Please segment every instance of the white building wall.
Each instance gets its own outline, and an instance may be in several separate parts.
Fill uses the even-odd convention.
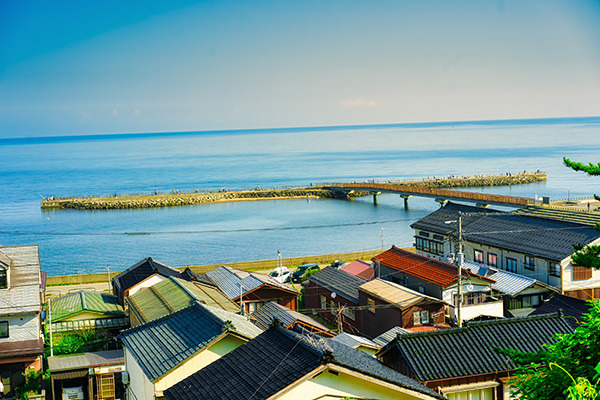
[[[393,385],[389,385],[377,384],[374,380],[364,379],[341,372],[336,375],[327,370],[294,387],[290,390],[282,393],[272,398],[279,400],[296,400],[300,399],[309,400],[338,400],[343,397],[366,399],[394,400],[435,399],[427,395],[414,393],[393,388]]]
[[[29,314],[25,315],[5,317],[0,316],[0,321],[8,321],[9,329],[9,338],[0,338],[0,343],[35,340],[39,339],[41,335],[40,319],[38,314]]]
[[[127,398],[134,400],[154,400],[154,386],[145,374],[131,353],[125,347],[124,351],[125,369],[129,376],[129,384],[127,387]]]

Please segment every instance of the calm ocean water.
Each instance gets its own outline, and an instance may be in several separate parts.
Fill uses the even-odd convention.
[[[537,195],[559,199],[589,197],[593,192],[600,193],[600,180],[568,169],[562,165],[562,156],[584,162],[600,162],[600,117],[573,119],[514,121],[293,129],[48,138],[0,139],[3,159],[0,175],[0,245],[39,244],[42,268],[50,275],[85,273],[122,270],[148,256],[173,266],[220,263],[275,258],[278,250],[286,257],[376,249],[393,245],[408,246],[413,242],[410,224],[439,207],[432,199],[410,198],[409,209],[404,209],[402,199],[395,195],[381,195],[376,206],[370,197],[353,201],[331,200],[285,200],[229,203],[161,209],[98,211],[40,211],[41,196],[70,196],[181,190],[293,186],[332,182],[372,179],[382,180],[543,170],[548,173],[548,182],[541,184],[477,189],[485,192],[533,197]]]

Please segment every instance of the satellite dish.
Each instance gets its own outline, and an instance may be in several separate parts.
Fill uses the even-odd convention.
[[[334,299],[336,298],[336,293],[334,292],[331,293],[331,298]]]
[[[467,286],[467,291],[471,292],[472,290],[473,292],[474,287],[470,281],[469,284]]]

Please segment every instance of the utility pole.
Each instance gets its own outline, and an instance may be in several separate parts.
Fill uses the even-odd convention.
[[[464,256],[463,252],[462,241],[462,214],[459,210],[458,215],[458,247],[457,260],[456,258],[458,269],[457,267],[458,272],[457,303],[457,314],[458,326],[462,328],[462,319],[461,310],[463,301],[462,284],[462,268]]]
[[[52,299],[49,299],[48,304],[48,317],[50,332],[50,355],[53,356],[53,339],[52,326],[51,307],[51,303]]]
[[[111,281],[111,279],[110,272],[108,264],[106,268],[107,268],[108,282],[108,288],[109,294],[112,294]]]

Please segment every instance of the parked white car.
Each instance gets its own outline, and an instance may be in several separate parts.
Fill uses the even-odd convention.
[[[285,283],[290,281],[291,273],[288,269],[288,268],[284,266],[282,267],[277,267],[268,275],[280,283]]]

